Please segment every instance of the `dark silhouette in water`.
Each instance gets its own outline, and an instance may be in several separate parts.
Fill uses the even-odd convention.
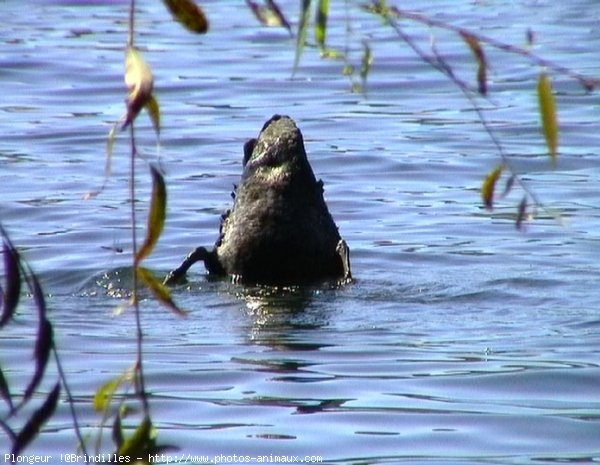
[[[235,189],[233,207],[223,215],[219,237],[211,251],[201,246],[189,254],[178,268],[170,272],[165,279],[166,285],[182,280],[189,268],[197,261],[203,261],[209,273],[217,275],[230,275],[235,282],[255,284],[280,285],[306,284],[330,280],[345,282],[351,281],[349,249],[341,238],[323,197],[323,182],[316,180],[305,151],[302,134],[292,119],[286,116],[275,115],[265,123],[257,139],[250,139],[244,146],[243,172],[239,186]]]

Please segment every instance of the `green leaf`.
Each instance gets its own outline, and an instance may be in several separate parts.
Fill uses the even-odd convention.
[[[191,32],[198,33],[205,33],[208,31],[209,25],[208,21],[202,9],[195,4],[192,0],[163,0],[163,2],[167,7],[175,19]]]
[[[151,271],[143,267],[138,267],[137,272],[139,277],[152,292],[159,302],[179,316],[187,316],[187,313],[179,308],[172,299],[169,289],[161,282],[155,278]]]
[[[105,178],[109,177],[111,172],[112,158],[113,149],[116,135],[117,123],[113,126],[109,132],[107,139],[106,155],[105,170]]]
[[[3,244],[5,283],[5,287],[3,291],[0,295],[2,298],[2,314],[0,317],[0,327],[4,326],[12,317],[18,305],[22,284],[19,266],[20,260],[18,252],[5,236]]]
[[[306,41],[307,33],[308,29],[310,12],[311,0],[302,0],[302,10],[300,16],[300,20],[298,26],[296,49],[293,71],[295,73],[299,64],[300,60]]]
[[[373,62],[373,58],[371,49],[367,41],[363,41],[363,54],[361,62],[360,76],[363,82],[363,86],[364,86]]]
[[[551,83],[549,78],[545,73],[541,73],[538,80],[537,89],[539,105],[543,131],[546,142],[553,165],[556,166],[557,161],[558,139],[559,130],[558,126],[556,106]]]
[[[329,11],[329,0],[319,0],[317,5],[315,27],[315,39],[317,44],[319,48],[322,52],[326,50],[326,35],[327,23]]]
[[[136,265],[150,254],[157,242],[162,232],[165,222],[167,197],[166,188],[163,176],[156,167],[150,165],[153,183],[152,194],[148,219],[146,237],[143,244],[136,254],[135,261]]]
[[[471,50],[477,62],[478,67],[477,74],[478,90],[480,94],[485,95],[487,94],[487,64],[484,52],[478,39],[474,36],[465,32],[460,32],[461,35]]]
[[[486,208],[491,210],[493,207],[494,193],[495,185],[503,171],[504,167],[503,165],[497,165],[486,177],[482,185],[481,190],[481,195]]]
[[[26,447],[38,434],[42,426],[53,414],[57,405],[60,393],[60,383],[56,383],[56,384],[40,408],[36,410],[20,432],[16,435],[16,440],[11,451],[12,454],[19,455]]]
[[[129,91],[127,102],[127,112],[122,128],[126,128],[137,116],[143,107],[149,102],[152,97],[153,86],[154,82],[152,72],[150,68],[144,60],[139,50],[133,47],[128,47],[126,54],[125,65],[125,82]]]
[[[134,370],[131,367],[119,376],[108,381],[98,388],[94,396],[93,403],[94,410],[98,412],[107,411],[111,403],[115,393],[123,383],[132,381],[134,377]]]
[[[146,105],[146,109],[149,115],[153,125],[154,130],[158,140],[160,133],[160,110],[158,102],[152,94]]]
[[[137,457],[146,455],[150,451],[155,450],[155,441],[152,435],[152,424],[149,416],[145,416],[141,423],[136,429],[132,436],[124,440],[118,451],[118,455],[124,457]]]

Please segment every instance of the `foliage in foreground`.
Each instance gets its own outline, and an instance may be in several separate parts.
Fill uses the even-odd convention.
[[[145,238],[138,249],[136,238],[136,200],[135,190],[137,151],[135,136],[135,121],[141,110],[147,110],[157,138],[160,134],[160,107],[154,93],[154,79],[151,69],[134,43],[135,0],[130,0],[129,35],[125,51],[125,82],[129,92],[124,116],[114,125],[107,138],[106,177],[110,176],[110,161],[118,131],[129,130],[130,158],[130,187],[133,287],[129,306],[133,307],[136,323],[137,357],[130,368],[102,385],[95,393],[93,407],[102,415],[94,448],[97,453],[102,450],[102,429],[111,422],[111,436],[115,453],[121,456],[147,456],[165,450],[166,446],[158,445],[144,380],[143,361],[143,338],[137,282],[143,283],[160,303],[180,317],[186,315],[173,300],[168,290],[142,263],[151,253],[160,237],[166,219],[167,191],[163,175],[158,168],[151,165],[152,191]],[[361,6],[363,12],[380,20],[425,63],[442,73],[461,91],[475,109],[483,128],[489,135],[500,156],[500,161],[483,179],[480,191],[484,206],[492,211],[498,197],[497,186],[504,173],[509,173],[500,197],[507,196],[516,184],[525,192],[517,207],[514,224],[520,229],[530,213],[530,203],[536,209],[543,206],[513,167],[509,157],[487,121],[477,99],[488,97],[489,90],[485,49],[489,47],[521,56],[540,68],[536,86],[541,130],[552,166],[557,166],[559,151],[559,127],[551,74],[561,74],[575,80],[588,92],[600,85],[598,79],[591,79],[536,55],[528,48],[511,45],[421,14],[401,9],[383,0],[374,0]],[[68,402],[79,447],[87,455],[87,444],[81,434],[73,401],[55,343],[53,326],[48,316],[45,298],[38,278],[13,244],[4,228],[0,225],[4,280],[0,284],[0,330],[15,321],[18,308],[34,308],[37,324],[32,349],[34,362],[27,384],[20,389],[13,385],[5,362],[0,368],[0,426],[11,444],[11,453],[19,454],[36,438],[42,428],[53,415],[63,391]],[[360,65],[355,67],[350,61],[348,50],[340,51],[327,45],[327,30],[330,6],[329,0],[318,0],[315,7],[311,0],[302,0],[296,33],[296,53],[292,70],[297,71],[313,23],[315,44],[322,57],[343,60],[343,73],[349,77],[354,91],[364,92],[374,58],[369,42],[362,39]],[[475,62],[476,73],[470,83],[458,77],[449,60],[438,51],[433,40],[426,49],[416,42],[404,31],[403,23],[408,21],[424,25],[434,31],[438,29],[452,32],[470,51]],[[201,8],[191,0],[162,0],[174,19],[191,32],[206,33],[209,24]],[[283,27],[294,37],[290,23],[274,0],[267,0],[264,5],[254,1],[247,0],[248,7],[264,25]],[[132,409],[125,401],[133,399],[141,405],[141,412],[132,420]],[[48,374],[48,366],[55,366],[55,374]],[[31,298],[24,304],[22,294],[29,294]],[[104,187],[88,197],[99,195]]]
[[[501,160],[484,176],[480,189],[482,204],[490,211],[494,209],[497,199],[509,195],[517,185],[523,193],[516,209],[515,226],[520,230],[528,218],[534,217],[539,209],[548,211],[514,166],[509,155],[487,119],[480,103],[482,99],[489,104],[490,86],[488,76],[489,63],[484,50],[490,48],[523,58],[539,70],[537,82],[533,86],[537,95],[541,133],[545,142],[552,167],[557,167],[559,151],[559,128],[557,107],[552,82],[552,75],[563,75],[575,81],[588,93],[600,86],[600,79],[587,77],[559,64],[539,56],[532,51],[534,35],[529,29],[525,46],[513,45],[423,14],[401,8],[385,0],[373,0],[360,3],[359,8],[363,14],[368,15],[380,21],[385,31],[391,29],[399,40],[417,55],[421,61],[441,73],[458,88],[476,112],[483,129],[487,132]],[[299,65],[302,54],[309,41],[309,30],[312,24],[314,32],[314,42],[322,58],[343,60],[343,73],[349,77],[353,91],[365,92],[368,76],[375,58],[369,43],[372,37],[361,40],[362,55],[358,67],[351,63],[348,43],[358,38],[354,37],[346,38],[346,45],[342,47],[331,47],[327,42],[327,30],[330,7],[330,0],[302,0],[296,34],[296,53],[293,67],[295,72]],[[467,80],[460,77],[449,58],[443,55],[437,47],[435,35],[437,31],[449,32],[472,53],[475,64],[475,76]],[[262,7],[248,0],[248,4],[260,22],[270,26],[280,26],[290,30],[289,22],[274,1],[270,0]],[[406,23],[425,26],[431,35],[426,46],[405,31]],[[504,188],[498,193],[497,185],[501,178],[505,178]],[[555,212],[548,213],[559,219]],[[342,7],[350,8],[348,2]],[[348,23],[346,31],[352,30]]]

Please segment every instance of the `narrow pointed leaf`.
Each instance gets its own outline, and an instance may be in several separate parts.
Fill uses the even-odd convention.
[[[135,457],[144,455],[153,448],[153,439],[151,438],[152,424],[149,417],[145,416],[140,425],[136,429],[132,436],[126,439],[118,450],[118,455],[126,457]]]
[[[38,328],[36,336],[36,341],[34,349],[35,371],[24,393],[21,404],[26,403],[39,385],[43,377],[54,342],[53,337],[53,328],[51,323],[46,316],[47,311],[45,299],[43,291],[39,281],[35,274],[28,266],[27,278],[27,282],[29,289],[32,294],[38,315]]]
[[[1,367],[0,365],[0,395],[7,403],[11,412],[14,411],[14,408],[10,391],[9,387]]]
[[[23,397],[22,404],[28,401],[43,378],[53,343],[53,329],[50,321],[44,318],[40,321],[36,341],[34,352],[35,364],[35,370],[33,376],[26,389]]]
[[[274,0],[267,0],[266,4],[271,12],[276,21],[278,25],[285,27],[291,35],[292,33],[290,24],[287,20],[285,16],[280,8]]]
[[[285,27],[291,35],[291,26],[274,0],[267,1],[265,6],[251,0],[247,0],[246,2],[248,6],[257,19],[262,25],[270,27]]]
[[[363,54],[361,64],[360,76],[363,82],[363,86],[364,86],[373,62],[373,58],[371,49],[367,41],[363,41]]]
[[[133,47],[129,47],[126,53],[125,68],[125,82],[129,91],[127,102],[127,113],[122,128],[126,128],[137,116],[141,110],[149,101],[152,97],[153,86],[154,82],[152,72],[150,68],[144,60],[139,50]]]
[[[149,115],[153,125],[154,130],[158,140],[160,133],[160,108],[158,102],[152,94],[146,105],[146,109]]]
[[[164,226],[166,214],[166,208],[167,196],[165,183],[162,175],[155,166],[150,166],[153,183],[152,194],[148,218],[146,236],[143,244],[136,254],[135,261],[137,264],[151,253],[159,238]]]
[[[114,421],[111,435],[114,443],[118,450],[122,445],[124,440],[121,425],[121,415],[117,414]]]
[[[465,32],[461,32],[461,35],[471,50],[476,60],[478,66],[477,73],[478,92],[483,95],[487,95],[487,63],[483,49],[478,39],[472,35]]]
[[[108,382],[102,385],[96,392],[93,401],[93,406],[95,411],[100,412],[106,410],[110,404],[113,397],[114,393],[122,383],[122,379],[123,378],[119,377]]]
[[[300,20],[298,26],[296,49],[294,64],[294,74],[299,64],[301,56],[305,46],[309,21],[310,12],[311,0],[302,0],[301,4],[302,6],[302,10],[300,14]]]
[[[17,435],[11,453],[18,456],[38,434],[41,428],[53,414],[56,408],[60,394],[60,383],[57,383],[47,397],[41,407],[34,412],[32,416],[27,422],[23,428]]]
[[[179,316],[187,316],[187,313],[179,308],[172,299],[169,289],[161,282],[155,278],[151,271],[143,267],[138,267],[137,270],[139,278],[141,279],[152,292],[159,302]]]
[[[1,295],[2,299],[2,313],[0,316],[0,327],[4,326],[12,317],[18,305],[22,284],[19,266],[19,256],[18,252],[6,238],[3,244],[4,265],[5,279],[5,286]]]
[[[271,13],[268,8],[255,2],[251,0],[247,0],[246,2],[248,6],[255,16],[260,23],[265,26],[278,26],[277,21],[275,17]]]
[[[522,230],[524,221],[526,219],[527,211],[527,207],[528,205],[526,196],[524,196],[520,203],[518,207],[517,218],[515,223],[515,227],[519,230]]]
[[[506,197],[511,191],[514,184],[516,178],[516,174],[512,174],[506,181],[504,189],[502,193],[502,197]]]
[[[109,408],[115,393],[125,382],[129,382],[133,380],[133,369],[130,368],[125,371],[119,376],[108,381],[98,388],[94,396],[93,403],[94,410],[98,412],[105,411]]]
[[[494,194],[494,190],[497,182],[504,168],[503,165],[498,165],[488,174],[484,180],[481,189],[481,193],[482,199],[487,209],[493,209]]]
[[[545,139],[553,165],[556,165],[557,160],[558,140],[558,135],[559,131],[557,118],[556,105],[550,80],[547,74],[543,73],[539,75],[537,89],[542,126]]]
[[[106,153],[105,168],[104,173],[105,179],[103,185],[101,189],[102,190],[106,184],[108,179],[110,176],[112,169],[112,157],[115,139],[116,137],[116,132],[118,123],[115,123],[109,132],[107,139]]]
[[[208,21],[202,9],[191,0],[162,0],[167,7],[176,21],[180,23],[188,30],[195,33],[205,33],[208,31],[209,25]]]
[[[315,31],[315,39],[318,46],[322,52],[325,50],[326,37],[327,23],[329,11],[329,0],[319,0],[317,6],[316,12]]]
[[[90,191],[84,195],[84,200],[89,200],[97,196],[102,193],[106,186],[110,177],[112,169],[112,157],[114,145],[117,129],[119,125],[119,121],[113,125],[107,137],[105,162],[104,179],[102,184],[100,188],[94,191]]]

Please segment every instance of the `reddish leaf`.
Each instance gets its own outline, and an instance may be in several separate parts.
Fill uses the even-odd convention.
[[[478,90],[480,94],[485,95],[487,94],[487,64],[484,52],[478,39],[472,35],[465,32],[461,32],[461,35],[471,50],[477,62],[478,66],[477,74]]]
[[[528,197],[524,196],[519,205],[518,209],[517,218],[515,224],[515,225],[518,230],[522,230],[523,226],[523,223],[526,218],[527,214],[527,198]]]

